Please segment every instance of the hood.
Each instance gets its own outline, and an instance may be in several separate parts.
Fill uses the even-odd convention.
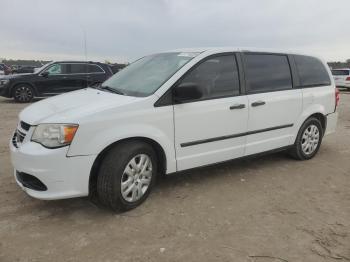
[[[22,74],[16,74],[4,75],[0,75],[0,79],[12,79],[19,78],[17,79],[23,78],[30,77],[36,74],[32,73],[24,73]]]
[[[46,99],[35,103],[25,108],[19,115],[20,119],[32,125],[36,125],[40,123],[75,123],[79,124],[79,120],[83,117],[91,115],[93,113],[100,112],[108,109],[122,106],[139,100],[143,98],[125,96],[90,88],[87,88]]]

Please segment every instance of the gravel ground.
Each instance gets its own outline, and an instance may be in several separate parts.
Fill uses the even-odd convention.
[[[27,196],[16,184],[13,178],[8,149],[8,143],[17,122],[17,114],[25,105],[16,104],[9,100],[0,98],[0,262],[25,261],[253,261],[259,262],[284,261],[350,261],[350,93],[343,92],[341,96],[340,116],[337,133],[325,138],[318,154],[313,160],[303,162],[292,160],[282,153],[246,160],[234,161],[212,167],[194,170],[181,174],[169,176],[159,180],[153,192],[145,203],[135,210],[122,214],[117,214],[95,207],[85,198],[54,201],[40,201]]]

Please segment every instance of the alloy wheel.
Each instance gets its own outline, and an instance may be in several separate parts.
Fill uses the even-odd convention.
[[[310,154],[314,153],[318,146],[320,138],[320,133],[318,127],[315,125],[311,125],[307,127],[304,132],[301,141],[301,146],[303,153],[307,155],[312,155]]]
[[[130,202],[135,202],[139,200],[145,194],[151,183],[152,175],[153,174],[152,169],[152,163],[151,159],[148,155],[144,154],[139,154],[131,159],[126,166],[122,175],[121,182],[121,194],[125,201]]]
[[[18,101],[23,102],[27,102],[31,100],[33,96],[33,93],[30,87],[26,86],[19,86],[21,87],[17,87],[15,91],[15,99]]]

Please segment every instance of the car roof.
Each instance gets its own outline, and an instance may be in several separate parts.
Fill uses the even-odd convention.
[[[291,50],[282,50],[270,48],[266,48],[246,47],[200,47],[198,48],[183,48],[179,49],[171,50],[171,52],[252,52],[273,53],[294,54],[301,55],[305,55],[304,53],[289,51]]]
[[[88,61],[84,61],[74,60],[75,61],[71,60],[62,60],[60,61],[52,61],[52,63],[88,63],[101,64],[105,64],[101,62]]]

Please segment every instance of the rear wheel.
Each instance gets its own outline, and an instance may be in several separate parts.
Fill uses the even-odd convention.
[[[323,136],[323,131],[322,126],[319,120],[313,117],[307,119],[302,126],[299,131],[294,146],[291,151],[291,155],[295,158],[299,160],[307,160],[313,158],[317,153],[321,144]]]
[[[13,92],[13,96],[16,102],[23,103],[27,103],[31,101],[34,97],[34,93],[33,89],[30,85],[24,84],[20,84],[16,86],[15,85]]]
[[[148,196],[155,182],[157,171],[157,161],[156,154],[151,146],[143,142],[135,141],[130,141],[118,145],[110,150],[102,161],[98,175],[97,182],[97,195],[100,202],[104,205],[111,208],[116,211],[125,211],[136,207],[142,203]]]

